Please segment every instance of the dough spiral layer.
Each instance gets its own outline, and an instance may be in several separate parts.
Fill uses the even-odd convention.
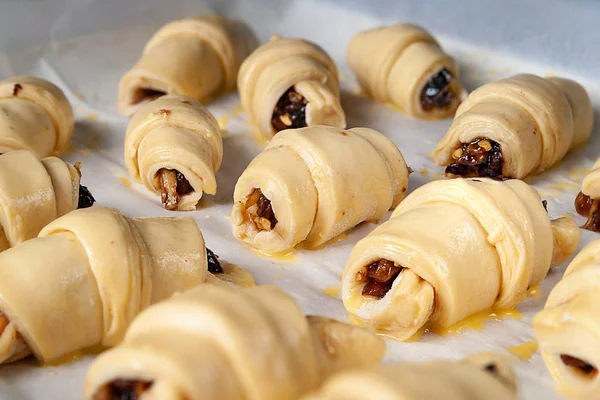
[[[0,153],[5,153],[17,150],[28,150],[34,153],[40,158],[46,157],[52,154],[60,154],[69,148],[74,129],[74,119],[72,107],[62,91],[52,83],[40,78],[25,76],[19,76],[0,81]]]
[[[587,141],[591,134],[593,123],[593,111],[587,91],[576,82],[561,78],[543,78],[528,74],[521,74],[484,85],[472,92],[457,110],[453,124],[431,154],[432,159],[440,166],[446,166],[446,174],[464,176],[484,176],[498,178],[523,178],[529,175],[543,172],[562,159],[570,149]],[[497,145],[496,154],[490,154],[490,150]],[[483,140],[484,144],[476,145]]]
[[[343,372],[330,378],[317,393],[303,397],[302,400],[373,400],[390,399],[413,400],[517,400],[517,378],[507,361],[489,354],[477,354],[461,361],[437,361],[424,363],[386,364],[370,369]]]
[[[233,233],[243,242],[264,252],[275,253],[291,249],[302,242],[309,247],[319,246],[364,221],[381,219],[390,208],[398,204],[407,192],[409,172],[401,153],[394,144],[381,133],[367,128],[356,128],[347,130],[331,127],[318,126],[284,131],[275,136],[264,151],[253,160],[240,177],[235,187],[232,217]]]
[[[273,285],[239,290],[203,285],[149,308],[134,321],[120,345],[100,356],[91,366],[85,384],[85,398],[101,400],[120,399],[137,389],[137,396],[167,400],[192,399],[199,400],[268,399],[293,400],[318,387],[328,376],[346,369],[373,366],[381,360],[386,347],[382,339],[359,328],[322,317],[306,317],[292,298]],[[125,390],[122,382],[131,383]]]
[[[242,64],[238,77],[238,86],[242,105],[255,129],[268,141],[280,130],[310,126],[324,125],[342,128],[346,127],[345,116],[340,104],[339,81],[338,71],[334,62],[325,51],[315,44],[305,40],[273,36],[271,40],[254,51]]]
[[[230,91],[235,88],[237,72],[242,62],[258,45],[255,35],[243,21],[232,20],[216,15],[209,15],[200,17],[184,19],[171,22],[161,28],[147,43],[141,57],[133,68],[126,73],[120,81],[119,105],[120,112],[130,117],[143,104],[165,94],[176,94],[188,96],[200,101],[204,101],[224,91]]]
[[[425,326],[434,330],[443,329],[479,311],[514,307],[525,298],[527,289],[543,280],[551,266],[564,263],[575,250],[580,238],[580,231],[572,220],[565,217],[551,222],[537,192],[525,183],[517,180],[502,182],[486,179],[433,181],[417,189],[396,208],[390,220],[381,225],[356,244],[346,265],[342,279],[342,294],[346,309],[361,320],[393,334],[402,340],[408,339]]]
[[[458,72],[456,63],[453,58],[443,52],[438,42],[425,29],[412,24],[399,24],[363,31],[354,36],[348,48],[347,61],[350,68],[355,74],[363,90],[372,98],[383,103],[391,103],[407,114],[421,119],[437,119],[452,116],[460,103],[464,91],[458,81]]]
[[[175,292],[196,286],[209,278],[206,250],[202,234],[192,218],[129,218],[114,210],[101,207],[93,207],[71,212],[51,223],[42,230],[39,236],[0,254],[0,362],[9,362],[27,356],[31,351],[41,362],[48,362],[93,347],[114,345],[120,341],[133,318],[147,306],[170,296]]]
[[[592,168],[588,173],[583,180],[581,190],[577,196],[575,202],[575,210],[581,215],[587,218],[586,223],[581,227],[596,232],[600,232],[600,157],[594,164]]]
[[[562,278],[552,290],[543,310],[534,317],[533,325],[543,358],[560,392],[568,397],[578,399],[591,399],[600,397],[600,381],[598,377],[598,369],[600,365],[600,320],[598,313],[600,302],[600,293],[598,289],[600,280],[600,240],[595,240],[586,245],[568,266]]]
[[[145,184],[149,191],[161,194],[162,202],[168,210],[195,210],[204,192],[215,195],[217,188],[215,174],[220,168],[223,156],[223,145],[218,123],[209,111],[199,102],[191,98],[178,95],[167,95],[151,102],[140,109],[130,121],[126,134],[124,147],[126,168],[135,181]]]

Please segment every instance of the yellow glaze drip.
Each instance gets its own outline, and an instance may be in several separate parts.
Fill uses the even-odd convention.
[[[425,168],[421,168],[419,171],[420,175],[422,175],[424,177],[429,177],[429,171]]]
[[[95,113],[88,113],[85,118],[90,121],[95,121],[99,119],[98,115]]]
[[[260,257],[274,261],[280,261],[280,262],[296,264],[298,260],[293,249],[286,252],[276,253],[270,254],[251,247],[244,244],[244,248],[245,247]]]
[[[327,287],[322,290],[322,292],[328,296],[336,299],[340,299],[341,291],[341,286],[342,285],[338,284],[333,286]]]
[[[90,150],[86,149],[78,149],[77,151],[84,156],[88,157],[88,156],[92,155],[91,154]]]
[[[538,351],[539,347],[537,343],[532,341],[529,341],[513,347],[508,348],[508,352],[509,351],[524,360],[530,360],[534,354]]]
[[[237,104],[237,105],[233,107],[230,111],[231,115],[236,116],[237,116],[241,115],[244,111],[244,110],[241,104]]]
[[[348,318],[350,323],[356,326],[370,330],[371,330],[376,334],[390,340],[406,342],[416,342],[420,340],[421,336],[425,333],[430,331],[425,327],[423,327],[417,331],[414,335],[406,339],[403,339],[394,334],[393,332],[380,329],[374,329],[370,324],[358,317],[352,314],[348,314]]]
[[[229,116],[225,115],[217,119],[218,124],[221,129],[225,128],[228,125],[229,121]]]
[[[334,244],[343,240],[347,239],[348,235],[347,232],[344,232],[339,235],[335,237],[320,245],[312,247],[307,246],[301,243],[297,248],[299,249],[314,250],[320,250],[324,248],[329,245]]]
[[[129,188],[131,187],[131,182],[128,178],[124,176],[120,176],[119,179],[120,182],[124,185]]]
[[[533,298],[540,298],[542,294],[541,287],[540,289],[539,285],[532,285],[527,291],[527,296]]]
[[[589,171],[588,169],[582,168],[571,168],[567,173],[570,179],[572,180],[580,183],[583,179],[583,178]]]
[[[441,335],[456,335],[466,329],[471,329],[479,331],[483,330],[484,326],[487,321],[500,321],[506,319],[522,320],[523,316],[517,309],[501,309],[499,310],[485,311],[474,314],[456,323],[449,327],[441,329],[432,330],[432,332]]]
[[[54,367],[72,362],[77,360],[86,355],[97,355],[107,350],[107,347],[97,345],[84,350],[76,351],[54,360],[46,362],[41,363],[41,367]]]

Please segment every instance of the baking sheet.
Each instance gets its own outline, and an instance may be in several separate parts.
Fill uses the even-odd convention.
[[[224,136],[224,163],[217,176],[218,195],[205,197],[198,212],[175,213],[162,210],[159,199],[128,179],[123,160],[123,139],[128,120],[116,112],[117,86],[120,77],[137,59],[145,42],[156,29],[169,20],[214,11],[245,19],[264,42],[272,34],[303,37],[321,44],[337,62],[341,72],[342,100],[349,126],[367,126],[382,131],[396,143],[415,172],[411,176],[410,190],[441,176],[442,169],[434,165],[427,155],[452,121],[425,122],[409,118],[363,97],[345,63],[346,46],[354,32],[388,22],[417,21],[437,34],[445,49],[457,58],[461,67],[461,79],[470,90],[487,81],[520,72],[529,72],[545,75],[561,74],[580,80],[590,91],[596,110],[600,101],[600,85],[590,78],[598,71],[597,53],[574,39],[582,26],[573,24],[571,30],[557,22],[545,31],[539,22],[537,34],[528,30],[524,41],[518,39],[520,24],[536,10],[518,1],[527,11],[513,18],[514,30],[504,26],[493,29],[496,16],[507,12],[487,13],[488,24],[467,14],[470,6],[479,11],[492,2],[465,0],[463,12],[441,10],[442,0],[431,1],[428,8],[417,2],[370,2],[369,10],[361,1],[337,2],[259,0],[201,3],[196,0],[96,0],[92,1],[60,0],[55,1],[17,0],[0,2],[0,78],[17,74],[33,74],[52,80],[65,90],[76,112],[77,124],[72,151],[64,156],[68,161],[83,161],[84,184],[90,187],[99,204],[120,209],[129,216],[170,216],[182,214],[196,218],[210,247],[225,260],[252,271],[257,282],[277,285],[294,295],[306,312],[348,320],[341,300],[333,298],[347,257],[354,243],[376,227],[371,223],[362,224],[338,242],[318,251],[299,250],[286,260],[264,259],[242,247],[232,234],[229,220],[234,184],[244,168],[263,147],[251,137],[237,94],[227,94],[208,105],[221,124]],[[552,271],[541,286],[542,297],[528,299],[518,307],[525,319],[486,323],[483,332],[468,330],[456,336],[423,335],[420,341],[412,343],[389,342],[385,362],[406,360],[421,361],[437,358],[461,358],[470,353],[486,351],[508,354],[507,348],[533,340],[531,317],[542,308],[549,291],[562,275],[564,267]],[[0,399],[80,399],[86,370],[93,357],[85,356],[68,364],[40,367],[32,360],[0,367]],[[572,204],[584,174],[600,152],[597,128],[588,146],[572,152],[551,171],[530,180],[548,202],[550,216],[574,212]],[[538,352],[529,360],[514,364],[520,378],[519,389],[521,399],[559,399]],[[577,1],[571,11],[592,18],[600,7]],[[564,39],[562,53],[552,53],[558,36]],[[563,9],[565,4],[557,1],[558,7],[546,20],[552,21]],[[598,235],[584,231],[582,245]],[[464,29],[471,20],[471,29]]]

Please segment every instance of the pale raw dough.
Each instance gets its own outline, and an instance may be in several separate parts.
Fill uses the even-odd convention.
[[[568,266],[562,278],[552,290],[543,310],[534,317],[533,324],[542,355],[548,369],[562,394],[574,399],[595,399],[600,397],[600,380],[598,376],[598,368],[600,368],[600,318],[598,312],[600,308],[600,240],[595,240],[586,245]],[[596,370],[587,374],[575,367],[564,363],[560,355],[578,358]]]
[[[438,361],[423,363],[385,364],[374,368],[344,372],[332,377],[314,394],[303,397],[302,400],[462,400],[517,400],[516,376],[506,360],[491,355],[477,356],[460,361]]]
[[[59,217],[78,207],[80,173],[74,166],[55,157],[48,157],[40,161],[35,154],[26,150],[19,150],[0,155],[0,252],[37,236],[44,226]]]
[[[264,151],[253,160],[240,177],[235,187],[232,219],[233,233],[246,244],[267,253],[276,253],[291,249],[302,242],[308,247],[317,247],[364,221],[377,220],[383,218],[389,209],[399,203],[406,196],[409,172],[401,153],[393,143],[381,133],[367,128],[344,129],[320,126],[283,131],[276,135]],[[260,230],[248,220],[245,205],[247,198],[258,187],[270,202],[278,223],[271,230]]]
[[[592,168],[585,177],[582,184],[581,192],[586,195],[594,199],[600,199],[600,158],[598,158],[594,164]]]
[[[593,111],[589,96],[584,88],[576,82],[560,78],[543,78],[528,74],[522,74],[484,85],[472,92],[457,110],[454,122],[431,154],[432,160],[442,167],[454,162],[452,155],[464,143],[468,143],[481,136],[497,142],[501,145],[504,162],[502,172],[504,177],[521,179],[529,175],[543,172],[562,159],[569,150],[586,142],[591,134],[593,123]]]
[[[149,308],[134,321],[120,345],[98,357],[88,372],[84,390],[86,399],[106,400],[107,384],[115,380],[152,381],[152,385],[143,393],[143,399],[178,400],[188,399],[203,400],[271,399],[294,400],[316,388],[329,376],[346,369],[372,367],[380,361],[385,351],[383,339],[359,328],[326,318],[305,316],[301,309],[290,296],[274,286],[261,286],[254,288],[236,290],[208,285],[203,285]]]
[[[241,63],[257,46],[258,42],[253,32],[244,22],[215,15],[173,21],[161,28],[147,43],[141,57],[135,66],[124,75],[120,83],[119,110],[128,117],[134,114],[138,107],[162,94],[177,94],[184,95],[203,101],[224,91],[230,91],[235,89],[237,74]]]
[[[242,64],[238,77],[238,86],[242,105],[255,129],[268,141],[277,133],[271,123],[274,110],[278,101],[287,90],[293,87],[307,102],[305,113],[306,126],[324,125],[344,128],[346,125],[344,112],[340,104],[339,83],[338,71],[334,62],[324,50],[315,44],[302,39],[284,38],[275,35],[271,40],[254,51]]]
[[[112,346],[117,344],[136,315],[149,305],[170,297],[173,293],[191,288],[205,281],[208,275],[206,250],[201,232],[192,218],[127,218],[116,210],[97,206],[73,211],[47,225],[39,236],[0,254],[0,317],[8,318],[8,324],[0,333],[0,363],[14,360],[32,353],[42,362],[49,362],[85,349]],[[22,350],[25,342],[29,348],[15,356],[15,352]]]
[[[183,174],[194,190],[188,194],[179,197],[178,210],[194,210],[203,193],[216,194],[217,184],[215,176],[221,165],[223,154],[223,145],[218,123],[209,111],[200,102],[188,97],[177,95],[167,95],[149,103],[139,110],[130,121],[126,134],[124,148],[126,166],[129,173],[136,182],[143,183],[150,191],[160,194],[161,188],[157,174],[162,168],[177,170]]]
[[[5,153],[16,150],[30,150],[40,158],[46,157],[53,154],[57,155],[69,149],[74,129],[74,119],[71,105],[61,90],[50,82],[40,78],[25,76],[19,76],[0,81],[0,153]]]
[[[436,330],[448,327],[475,313],[493,308],[512,308],[525,299],[527,289],[543,280],[556,259],[562,261],[575,251],[580,238],[580,230],[570,218],[564,217],[551,222],[539,196],[534,189],[522,181],[512,180],[503,182],[486,179],[437,180],[418,188],[396,208],[390,220],[378,227],[355,245],[346,265],[342,279],[342,294],[346,309],[362,321],[388,332],[402,340],[408,339],[424,327]],[[404,268],[384,297],[363,296],[362,291],[367,281],[363,279],[365,267],[381,259],[389,260]]]
[[[402,111],[417,118],[428,119],[446,118],[453,115],[463,96],[464,91],[458,81],[457,65],[453,58],[443,52],[438,42],[423,28],[410,24],[400,24],[392,26],[382,27],[361,32],[353,37],[348,48],[347,62],[351,70],[355,73],[360,84],[367,95],[380,102],[393,104]],[[444,68],[454,76],[449,87],[455,99],[445,108],[434,108],[428,111],[422,108],[421,93],[431,78]]]

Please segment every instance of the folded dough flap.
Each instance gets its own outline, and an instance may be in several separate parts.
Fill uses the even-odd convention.
[[[209,285],[202,285],[145,310],[133,323],[121,345],[99,357],[89,371],[86,383],[86,397],[91,398],[100,388],[113,380],[140,376],[153,382],[148,392],[160,387],[162,379],[185,394],[182,398],[195,398],[207,392],[209,399],[251,398],[294,399],[317,386],[321,379],[310,328],[301,310],[291,298],[275,287],[261,287],[237,290]],[[264,380],[265,375],[274,378]]]
[[[54,129],[54,152],[60,152],[65,151],[69,145],[74,129],[74,119],[72,107],[63,92],[55,85],[43,79],[34,77],[24,76],[20,76],[0,81],[0,99],[20,98],[35,103],[43,108],[52,122]],[[40,156],[45,156],[49,154],[43,154]]]
[[[384,102],[390,101],[390,93],[388,89],[388,80],[393,66],[401,56],[405,49],[414,43],[422,42],[437,46],[436,40],[426,31],[418,26],[410,24],[401,24],[392,26],[377,28],[361,32],[353,37],[348,48],[347,61],[350,68],[356,75],[359,82],[369,95],[379,101]]]
[[[103,308],[96,278],[91,272],[87,254],[76,237],[72,233],[62,232],[51,236],[33,239],[0,254],[0,312],[7,317],[10,322],[7,329],[14,327],[18,333],[10,337],[0,348],[0,360],[4,360],[9,354],[2,354],[2,350],[10,352],[15,351],[21,337],[34,355],[41,361],[48,362],[98,344],[103,340]],[[10,332],[5,329],[0,338],[0,344]]]
[[[346,265],[342,279],[342,293],[346,309],[361,320],[391,334],[401,340],[406,340],[425,327],[436,329],[447,327],[477,312],[491,308],[500,291],[500,262],[495,250],[486,240],[487,233],[472,214],[460,206],[446,203],[433,203],[403,212],[381,225],[355,246]],[[389,276],[387,281],[373,273],[374,266],[382,260],[393,263],[396,268],[401,268],[396,276]],[[373,291],[379,285],[386,285],[381,291]],[[464,260],[478,260],[475,264]]]
[[[559,89],[567,99],[570,105],[571,110],[573,114],[574,124],[574,136],[572,140],[571,148],[584,143],[589,139],[593,128],[594,118],[594,113],[589,95],[584,87],[575,81],[558,77],[550,77],[546,79]]]
[[[80,179],[81,179],[80,172],[71,164],[67,163],[56,157],[49,157],[41,160],[51,179],[56,201],[56,217],[59,217],[77,208],[78,204]]]
[[[502,275],[500,294],[495,304],[495,308],[511,308],[526,298],[526,291],[529,286],[539,283],[546,275],[552,263],[553,247],[553,232],[549,217],[542,204],[541,198],[533,188],[520,180],[498,181],[482,178],[477,178],[434,181],[417,189],[397,207],[391,217],[397,216],[408,210],[420,207],[426,204],[447,203],[461,206],[471,213],[478,221],[487,233],[487,242],[496,249],[501,265]]]
[[[75,236],[87,254],[89,265],[100,289],[101,304],[103,309],[104,329],[101,345],[110,346],[121,340],[125,331],[135,316],[150,303],[152,290],[152,268],[151,257],[140,233],[128,218],[122,215],[119,211],[102,207],[92,207],[73,211],[47,225],[40,233],[40,237],[50,236],[61,232],[70,232]]]
[[[13,246],[36,236],[44,226],[57,217],[57,202],[55,190],[51,176],[42,163],[33,152],[26,151],[16,151],[0,155],[0,222],[10,245]]]
[[[600,199],[600,158],[598,158],[592,167],[591,171],[584,177],[582,184],[581,192],[586,195],[594,199]]]
[[[307,126],[321,125],[332,126],[342,128],[346,127],[345,115],[340,103],[339,96],[334,93],[325,83],[313,80],[308,81],[302,81],[295,84],[294,87],[297,92],[305,98],[308,103],[306,106],[306,114],[305,118]]]

